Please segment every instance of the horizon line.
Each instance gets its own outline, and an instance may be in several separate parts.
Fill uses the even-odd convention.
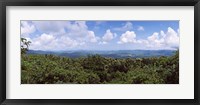
[[[49,51],[53,52],[64,51],[132,51],[136,50],[134,51],[139,50],[153,51],[167,50],[170,51],[176,51],[180,49],[134,49],[130,50],[132,49],[117,50],[93,50],[83,49],[69,50],[41,50],[29,49],[28,51],[32,50],[35,51]]]

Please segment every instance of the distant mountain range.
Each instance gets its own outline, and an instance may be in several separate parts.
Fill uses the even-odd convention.
[[[71,58],[86,57],[89,55],[96,55],[96,54],[100,55],[104,57],[119,58],[140,58],[155,57],[166,56],[170,56],[174,55],[176,51],[174,50],[119,50],[103,51],[92,51],[88,50],[66,51],[48,51],[34,50],[30,50],[26,53],[29,54],[52,54],[54,55],[67,57]]]

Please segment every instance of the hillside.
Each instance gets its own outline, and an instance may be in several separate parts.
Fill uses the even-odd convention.
[[[24,84],[179,84],[179,55],[178,50],[174,55],[169,57],[165,56],[158,57],[140,58],[126,58],[120,59],[116,58],[104,57],[100,55],[90,55],[86,57],[73,58],[58,56],[50,54],[40,55],[42,54],[22,54],[21,65],[21,83]]]

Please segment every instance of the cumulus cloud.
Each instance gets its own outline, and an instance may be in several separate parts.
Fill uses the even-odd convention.
[[[127,31],[120,36],[120,41],[118,41],[118,44],[132,43],[133,44],[140,44],[147,47],[147,48],[158,49],[171,49],[178,48],[179,46],[179,37],[178,33],[180,33],[175,31],[170,27],[168,27],[168,29],[166,33],[165,32],[161,30],[160,33],[156,32],[155,32],[150,36],[149,36],[145,39],[138,39],[136,38],[136,34],[132,31]]]
[[[147,38],[148,42],[148,46],[147,44],[148,47],[153,47],[164,48],[162,49],[167,48],[178,48],[179,46],[179,39],[178,32],[176,32],[170,27],[168,27],[168,29],[166,33],[163,32],[165,31],[160,31],[160,33],[155,32],[150,36]]]
[[[140,26],[136,29],[139,31],[144,31],[144,27],[142,26]]]
[[[46,33],[55,35],[59,35],[66,34],[66,32],[69,36],[76,37],[85,37],[85,34],[86,36],[88,32],[88,28],[85,21],[33,21],[33,23],[36,27],[38,31],[42,33]]]
[[[165,32],[161,30],[160,33],[161,37],[165,37],[167,35],[164,33]]]
[[[101,39],[95,35],[94,31],[89,30],[87,26],[85,21],[33,21],[32,24],[29,24],[26,20],[24,23],[20,23],[22,24],[21,27],[23,31],[23,33],[31,33],[35,32],[36,28],[39,33],[33,37],[31,38],[28,36],[25,38],[30,39],[31,42],[30,49],[41,50],[65,50],[69,48],[73,48],[80,47],[86,45],[90,43],[96,43]],[[34,30],[34,31],[31,30],[35,29]],[[25,29],[26,27],[26,31]]]
[[[117,27],[112,30],[119,31],[125,31],[133,29],[133,26],[131,22],[126,22],[126,24],[125,25],[121,27]]]
[[[127,31],[120,36],[120,41],[118,41],[119,44],[128,43],[132,43],[136,42],[136,35],[134,31]]]
[[[107,29],[105,33],[102,38],[102,40],[98,43],[101,44],[106,44],[110,41],[117,37],[117,34],[116,33],[112,33],[110,29]]]
[[[93,31],[88,31],[88,37],[90,42],[94,43],[98,41],[99,39],[99,37],[96,37]]]
[[[21,33],[22,37],[29,37],[30,34],[35,32],[36,30],[34,25],[30,23],[29,23],[26,21],[21,21]]]
[[[107,31],[106,29],[106,32],[102,38],[104,42],[105,41],[107,42],[113,39],[114,37],[114,35],[110,30],[109,28]]]
[[[165,41],[167,45],[174,47],[178,47],[179,45],[179,38],[178,33],[174,31],[171,27],[169,27],[165,37],[164,38]]]
[[[79,42],[76,40],[70,38],[66,36],[63,36],[61,37],[56,40],[58,45],[60,46],[57,46],[57,47],[61,46],[59,47],[61,48],[58,48],[63,50],[64,49],[65,50],[69,48],[74,48],[72,47],[80,46],[85,44],[85,42]]]
[[[89,31],[85,21],[33,21],[33,23],[39,32],[44,33],[46,33],[55,35],[59,35],[66,34],[66,32],[69,36],[74,37],[84,37],[88,34],[88,30]]]
[[[66,50],[73,47],[80,45],[82,45],[85,43],[78,43],[77,41],[70,38],[66,36],[59,37],[55,37],[54,35],[43,33],[42,35],[36,38],[34,38],[30,41],[32,42],[30,48],[30,49],[39,50]]]
[[[55,41],[55,37],[52,35],[47,34],[43,33],[41,36],[31,39],[31,44],[30,49],[43,50],[47,50],[52,47],[52,44],[50,44],[54,42],[52,41]]]
[[[136,40],[135,43],[139,44],[143,44],[144,46],[150,43],[148,41],[143,39],[138,39],[140,40]]]
[[[162,38],[160,38],[159,33],[155,32],[153,34],[147,38],[148,44],[147,46],[150,47],[161,47],[164,43],[164,39]]]
[[[160,32],[154,32],[149,36],[145,38],[139,39],[141,37],[138,37],[134,31],[130,31],[134,28],[131,22],[128,22],[125,24],[123,26],[111,29],[107,29],[105,33],[101,36],[98,36],[94,33],[99,31],[97,30],[90,30],[90,27],[87,26],[86,21],[21,21],[21,36],[32,42],[30,46],[30,49],[39,50],[64,50],[81,48],[86,47],[97,44],[101,44],[101,45],[110,43],[113,44],[113,42],[120,44],[125,44],[127,43],[132,44],[135,46],[142,46],[142,48],[157,49],[171,49],[178,48],[179,46],[179,39],[180,33],[178,28],[176,31],[170,27],[169,26],[166,32],[165,32],[161,30]],[[144,27],[141,26],[136,29],[139,31],[144,31]],[[117,31],[120,35],[118,38],[116,33],[110,32],[112,31],[110,30]],[[103,24],[100,22],[98,23],[94,23],[97,24]],[[119,39],[117,43],[115,39]],[[122,46],[124,45],[120,45],[118,46]]]
[[[42,33],[45,33],[57,35],[56,33],[60,33],[58,34],[62,33],[65,33],[65,31],[64,27],[67,22],[59,21],[32,21],[32,22],[35,26],[38,31]]]
[[[67,31],[68,35],[70,35],[72,37],[84,37],[88,34],[88,30],[89,31],[85,21],[77,21],[73,22],[67,22],[65,27]]]

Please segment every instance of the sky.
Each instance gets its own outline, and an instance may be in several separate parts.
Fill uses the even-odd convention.
[[[52,20],[32,21],[28,20],[26,21],[21,21],[20,23],[21,37],[25,38],[31,42],[29,49],[33,50],[54,51],[80,50],[175,50],[179,48],[179,39],[180,35],[179,28],[179,20],[161,21],[103,21],[56,21]]]

